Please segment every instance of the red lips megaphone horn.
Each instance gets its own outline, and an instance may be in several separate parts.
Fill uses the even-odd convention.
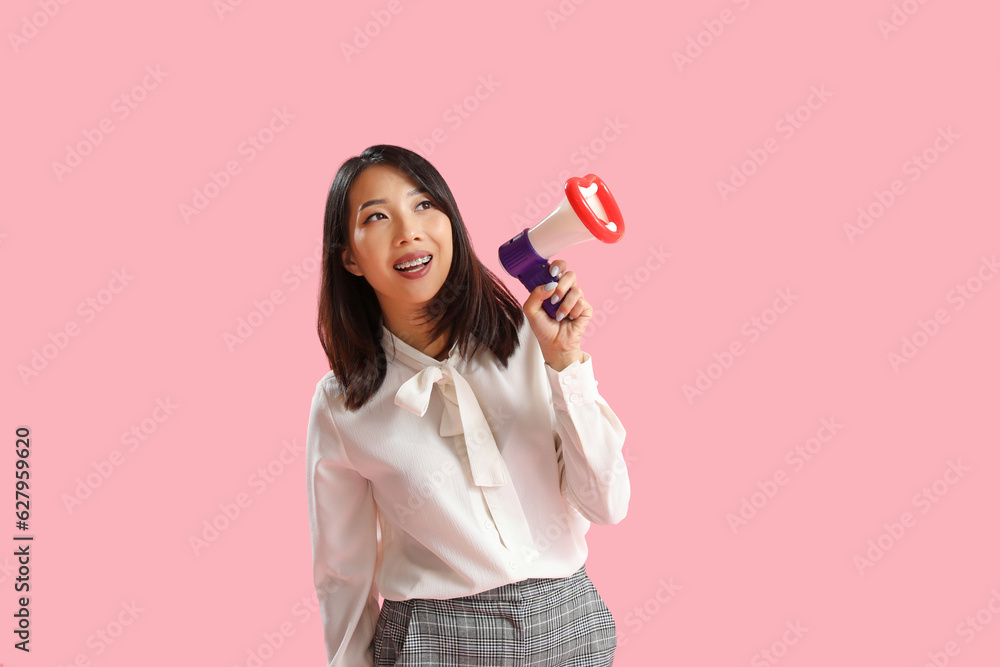
[[[622,239],[625,229],[620,209],[604,182],[593,173],[586,176],[569,178],[564,187],[565,196],[557,208],[534,227],[525,230],[499,247],[500,262],[509,275],[516,278],[529,290],[552,281],[548,259],[565,248],[581,242],[597,239],[605,243],[616,243]],[[546,313],[553,319],[559,306],[547,299],[541,304]]]

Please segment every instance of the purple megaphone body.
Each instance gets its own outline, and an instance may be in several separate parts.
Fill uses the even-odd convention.
[[[528,291],[552,281],[548,259],[568,246],[597,238],[606,244],[620,241],[624,234],[624,224],[619,207],[605,184],[594,173],[583,177],[573,177],[567,181],[564,188],[566,196],[553,212],[532,228],[524,230],[499,248],[500,262],[509,275],[518,279]],[[559,306],[546,299],[541,307],[553,319]]]

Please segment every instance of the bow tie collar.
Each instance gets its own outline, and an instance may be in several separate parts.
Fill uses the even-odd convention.
[[[395,404],[422,418],[426,412],[434,386],[439,386],[444,406],[439,432],[442,437],[462,436],[466,447],[474,484],[478,486],[501,486],[506,483],[508,475],[490,427],[472,388],[455,366],[462,359],[458,353],[457,344],[453,346],[446,361],[440,362],[408,345],[383,327],[386,335],[394,346],[396,357],[405,364],[418,372],[401,386],[395,397]]]
[[[408,345],[383,326],[387,350],[390,360],[394,354],[397,359],[417,372],[398,389],[394,404],[418,416],[423,416],[428,408],[431,394],[436,385],[441,393],[443,408],[439,432],[442,437],[456,436],[461,446],[465,447],[471,471],[473,484],[480,488],[502,540],[509,550],[518,545],[529,560],[538,555],[517,495],[491,429],[473,389],[456,367],[462,360],[455,344],[450,351],[448,359],[442,363]],[[467,370],[473,368],[475,361],[465,365]]]

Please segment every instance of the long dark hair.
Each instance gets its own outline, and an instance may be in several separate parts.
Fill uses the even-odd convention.
[[[525,318],[521,307],[503,283],[479,261],[475,254],[452,192],[438,171],[425,158],[407,149],[390,145],[374,145],[343,163],[336,174],[328,195],[324,222],[322,280],[318,306],[317,331],[332,370],[340,383],[348,410],[359,410],[378,390],[386,377],[387,361],[382,342],[382,313],[376,294],[365,278],[348,272],[343,264],[342,251],[348,244],[349,223],[348,202],[349,191],[358,175],[373,164],[393,166],[427,191],[429,196],[451,221],[453,252],[452,264],[444,285],[423,310],[425,321],[431,324],[430,341],[450,331],[444,350],[458,342],[460,354],[468,359],[483,347],[490,349],[504,368],[518,345],[518,332]]]

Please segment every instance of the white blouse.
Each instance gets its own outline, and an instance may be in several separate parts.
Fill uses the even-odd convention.
[[[525,318],[519,333],[520,344],[504,369],[489,349],[466,361],[453,346],[446,361],[438,361],[413,348],[383,327],[388,366],[385,381],[369,402],[355,413],[346,410],[332,370],[318,382],[312,403],[307,436],[307,485],[315,584],[319,600],[329,667],[372,665],[368,649],[380,611],[378,596],[393,600],[461,597],[529,578],[569,577],[584,564],[588,552],[585,537],[591,523],[616,524],[625,517],[631,489],[622,452],[626,430],[598,392],[589,354],[558,373],[545,363],[537,338]]]

